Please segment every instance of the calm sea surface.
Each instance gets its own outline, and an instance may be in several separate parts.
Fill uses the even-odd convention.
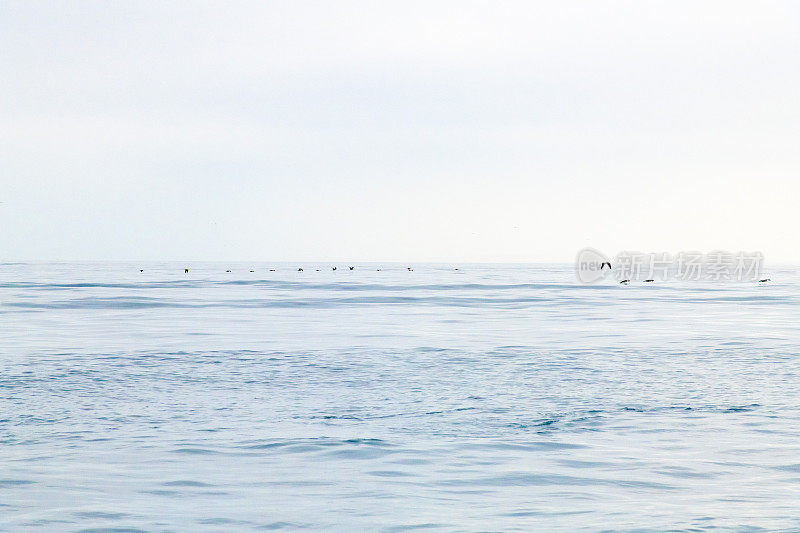
[[[795,269],[770,269],[771,284],[675,282],[631,285],[579,285],[570,266],[498,265],[395,265],[324,265],[323,264],[0,264],[0,531],[221,531],[293,530],[360,531],[800,531],[800,280]]]

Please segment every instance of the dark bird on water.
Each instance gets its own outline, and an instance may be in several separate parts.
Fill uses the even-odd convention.
[[[407,267],[408,272],[409,271],[413,271],[411,267]]]
[[[269,269],[270,272],[274,272],[276,270],[274,269]]]
[[[626,279],[619,282],[621,284],[625,284],[627,285],[630,281],[630,279]]]
[[[143,272],[143,269],[138,270],[141,272]]]
[[[353,266],[349,266],[349,270],[352,270],[350,271],[354,270],[354,267]]]
[[[603,262],[602,264],[601,262],[601,266],[600,270],[604,270],[602,269],[607,265],[610,270],[612,268],[610,262]]]
[[[230,273],[232,271],[230,270],[226,270],[226,273]]]
[[[336,271],[337,269],[337,267],[335,266],[331,268],[333,269],[331,270]]]
[[[189,271],[189,269],[187,268],[185,268],[185,273],[188,273]]]
[[[643,281],[647,282],[652,282],[655,280],[653,279],[647,279]]]
[[[762,283],[768,282],[772,280],[770,278],[766,278],[764,279],[760,279],[759,282]]]
[[[248,271],[252,273],[256,271],[253,270]]]
[[[298,268],[298,272],[302,272],[303,270],[303,268]]]

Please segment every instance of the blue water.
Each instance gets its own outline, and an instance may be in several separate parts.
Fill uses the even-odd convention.
[[[800,364],[798,338],[800,280],[794,269],[772,269],[770,284],[702,282],[585,286],[576,282],[571,266],[517,265],[413,265],[363,265],[331,271],[329,265],[149,264],[3,264],[0,274],[0,531],[258,531],[262,530],[349,531],[795,531],[800,529]]]

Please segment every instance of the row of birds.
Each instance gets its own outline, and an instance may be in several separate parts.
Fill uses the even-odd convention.
[[[626,285],[630,283],[632,279],[623,279],[618,283]],[[770,278],[758,279],[758,283],[764,283],[772,281]],[[647,279],[642,281],[646,283],[654,282],[654,279]],[[331,271],[336,271],[338,267],[335,266],[331,267]],[[355,269],[352,265],[347,268],[351,271]],[[304,270],[302,267],[297,269],[298,272],[303,272]],[[184,272],[189,274],[189,269],[185,267]],[[412,267],[407,267],[407,271],[413,271]],[[267,269],[271,272],[275,272],[277,269]],[[229,269],[225,273],[230,273],[233,271]],[[254,273],[256,270],[249,270],[250,273]],[[322,269],[315,269],[318,273]],[[140,269],[139,272],[144,272],[144,269]],[[375,271],[380,271],[383,270],[379,268]],[[459,270],[459,268],[454,268],[454,270]]]
[[[621,284],[627,285],[632,281],[629,279],[625,279],[618,282]],[[764,283],[769,282],[772,280],[769,278],[765,278],[763,279],[759,279],[758,282],[760,283]],[[652,279],[647,279],[643,281],[646,283],[653,282],[656,280]]]

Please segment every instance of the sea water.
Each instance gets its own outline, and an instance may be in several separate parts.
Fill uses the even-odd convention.
[[[798,337],[800,280],[794,268],[771,269],[771,283],[657,281],[649,284],[580,284],[570,265],[463,265],[295,264],[191,263],[7,264],[0,265],[0,531],[27,531],[530,531],[799,530],[800,526],[800,368]]]

